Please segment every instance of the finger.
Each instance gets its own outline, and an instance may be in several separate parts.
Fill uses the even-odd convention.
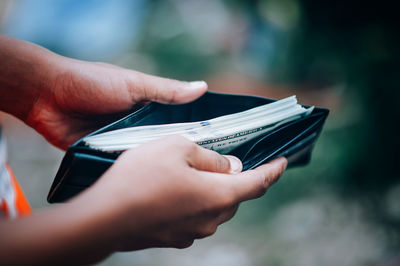
[[[135,76],[134,80],[133,85],[135,91],[134,94],[140,93],[139,97],[141,101],[153,101],[166,104],[180,104],[189,102],[195,100],[206,92],[208,87],[205,81],[201,81],[187,82],[154,76],[138,72],[134,72]]]
[[[268,188],[277,181],[285,169],[287,165],[287,161],[285,157],[281,157],[276,159],[253,170],[246,171],[241,173],[234,176],[230,176],[226,177],[227,181],[226,182],[230,183],[233,193],[234,201],[239,202],[259,197],[265,194]]]
[[[190,234],[188,234],[191,238],[198,239],[204,238],[214,234],[216,232],[218,225],[219,225],[229,220],[233,217],[236,212],[238,208],[238,204],[235,204],[224,211],[216,215],[212,213],[206,216],[204,216],[199,219],[199,217],[196,217],[197,227],[198,229]]]
[[[210,172],[225,173],[240,173],[242,169],[242,165],[241,161],[237,158],[233,156],[227,156],[221,155],[214,151],[209,150],[196,145],[188,152],[190,152],[186,158],[190,166],[198,170]]]
[[[225,211],[220,214],[217,218],[216,223],[219,225],[228,221],[234,216],[238,208],[238,204],[236,204],[232,206]]]

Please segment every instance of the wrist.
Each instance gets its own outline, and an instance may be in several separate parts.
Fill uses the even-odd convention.
[[[121,173],[115,169],[109,169],[94,185],[76,197],[73,201],[78,202],[80,206],[84,206],[88,210],[90,209],[96,219],[97,224],[96,228],[100,231],[104,238],[108,239],[112,245],[110,246],[111,252],[143,249],[141,242],[143,231],[148,223],[146,212],[150,210],[146,206],[146,197],[137,193],[126,193],[126,187],[118,182],[118,177]]]
[[[0,92],[2,96],[0,100],[0,110],[7,112],[19,118],[25,122],[27,121],[32,109],[39,100],[42,94],[46,94],[50,88],[51,81],[55,68],[55,62],[57,55],[46,49],[31,43],[11,38],[0,34],[0,60],[4,66],[0,75]]]
[[[107,231],[100,220],[102,216],[97,214],[90,208],[80,202],[72,202],[66,204],[55,206],[39,211],[33,216],[13,221],[1,221],[0,226],[2,236],[0,239],[0,260],[6,265],[8,260],[11,264],[25,265],[31,264],[38,265],[73,265],[92,264],[103,259],[116,250],[113,246],[115,244],[114,240]],[[11,254],[24,254],[24,256],[15,257]]]
[[[69,203],[76,212],[77,222],[80,226],[80,230],[85,231],[88,237],[86,238],[95,239],[94,245],[104,243],[100,245],[104,248],[103,252],[109,254],[123,249],[123,242],[126,237],[126,233],[125,230],[127,221],[124,218],[124,207],[122,202],[118,203],[115,193],[109,192],[113,189],[106,185],[98,186],[102,180],[98,180],[96,184],[74,198]],[[134,227],[132,223],[130,227]]]
[[[58,215],[58,226],[60,229],[55,237],[56,239],[60,239],[66,244],[62,244],[58,247],[54,247],[55,254],[67,250],[71,260],[69,264],[91,264],[102,260],[114,252],[119,251],[119,242],[118,225],[115,221],[113,211],[96,199],[84,193],[71,201],[59,207],[52,215]]]

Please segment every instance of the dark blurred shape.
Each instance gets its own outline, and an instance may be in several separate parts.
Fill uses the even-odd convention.
[[[337,1],[329,3],[309,1],[303,1],[306,21],[302,36],[299,40],[299,45],[306,48],[296,66],[298,79],[313,81],[315,73],[311,62],[326,59],[327,64],[323,64],[316,70],[321,72],[323,76],[331,74],[336,75],[348,84],[346,93],[352,94],[361,99],[364,114],[352,131],[352,141],[357,149],[347,151],[353,154],[352,163],[345,187],[349,189],[374,190],[378,194],[395,182],[400,182],[397,166],[400,155],[399,150],[400,144],[396,127],[396,121],[400,121],[398,106],[400,84],[397,72],[399,59],[399,36],[395,21],[398,15],[388,1],[373,2]],[[340,67],[329,69],[331,58],[333,61],[332,65]]]
[[[400,84],[398,72],[399,57],[399,49],[398,10],[393,6],[392,1],[336,1],[330,2],[302,1],[305,21],[301,36],[297,41],[297,46],[302,48],[302,53],[294,53],[293,76],[296,80],[307,82],[334,82],[340,79],[347,84],[344,93],[359,102],[362,114],[353,125],[341,130],[346,130],[337,141],[339,145],[343,145],[343,158],[348,161],[337,162],[337,167],[343,167],[342,177],[337,185],[337,189],[343,192],[343,196],[364,199],[370,204],[369,215],[373,220],[387,225],[392,234],[399,236],[400,226],[400,221],[387,215],[383,206],[383,195],[393,186],[400,183],[398,164],[400,157],[400,138],[397,130],[400,119],[399,101],[400,97]],[[400,249],[399,240],[391,243],[394,250]]]

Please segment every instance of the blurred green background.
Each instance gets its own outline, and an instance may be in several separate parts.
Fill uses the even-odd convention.
[[[137,252],[115,254],[99,265],[308,265],[400,265],[400,182],[397,166],[400,162],[398,128],[399,118],[399,31],[396,22],[399,12],[386,1],[318,1],[302,0],[224,1],[168,0],[164,1],[92,0],[36,0],[4,1],[0,2],[1,33],[34,42],[63,55],[85,60],[104,61],[152,74],[185,80],[206,80],[211,91],[259,95],[275,98],[296,94],[301,103],[328,107],[331,112],[321,136],[315,147],[311,163],[305,167],[288,170],[277,184],[272,187],[264,197],[242,204],[236,216],[210,238],[198,241],[187,250],[154,249]],[[10,162],[34,208],[46,206],[45,198],[63,153],[48,144],[37,134],[12,117],[5,115],[4,120],[9,149]]]

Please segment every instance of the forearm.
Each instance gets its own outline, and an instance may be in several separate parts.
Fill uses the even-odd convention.
[[[0,63],[1,67],[0,76],[0,110],[11,114],[25,121],[30,111],[44,89],[52,77],[54,62],[60,57],[46,49],[36,45],[0,34]]]
[[[119,227],[116,227],[111,220],[113,216],[105,210],[106,207],[96,203],[89,204],[75,201],[74,202],[53,207],[39,212],[34,216],[14,221],[0,221],[0,264],[5,265],[25,264],[34,265],[66,265],[87,264],[96,262],[104,258],[117,249],[114,245],[118,244],[115,230]]]

